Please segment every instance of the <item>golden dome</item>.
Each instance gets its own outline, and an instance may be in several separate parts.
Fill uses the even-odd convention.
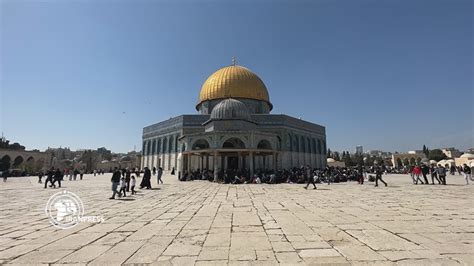
[[[201,89],[198,106],[204,101],[216,99],[220,99],[232,97],[233,98],[242,98],[258,100],[267,102],[271,110],[272,106],[269,100],[269,95],[265,85],[259,77],[248,69],[244,67],[236,65],[232,65],[220,69],[213,73],[204,83]]]

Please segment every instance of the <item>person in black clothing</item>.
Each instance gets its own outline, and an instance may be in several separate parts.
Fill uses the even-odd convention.
[[[42,184],[40,183],[42,183],[42,179],[43,175],[44,175],[42,171],[39,171],[38,176],[39,180],[38,178],[38,183]]]
[[[144,173],[141,184],[140,183],[140,188],[144,188],[151,189],[151,172],[149,168],[145,166]]]
[[[425,184],[428,185],[429,183],[428,178],[427,180],[427,175],[430,171],[429,167],[425,164],[423,164],[421,168],[422,174],[425,181],[424,185]]]
[[[59,189],[61,186],[61,181],[63,177],[62,171],[58,168],[57,168],[54,174],[54,178],[53,185],[55,188],[55,184],[54,184],[57,180],[58,184]]]
[[[47,173],[47,178],[44,184],[44,188],[48,188],[47,187],[48,182],[50,182],[50,186],[51,188],[54,184],[53,180],[54,176],[54,168],[52,167]]]
[[[8,169],[6,170],[2,173],[3,181],[4,182],[6,182],[8,178],[9,174],[10,169],[9,171]]]
[[[111,198],[109,199],[115,199],[115,195],[118,193],[117,189],[120,183],[121,174],[117,167],[115,170],[112,176],[111,180],[112,184],[112,188],[113,194]]]
[[[125,174],[126,190],[128,193],[130,189],[131,171],[128,169],[127,169]]]
[[[312,186],[313,184],[313,189],[317,189],[316,184],[315,186],[314,178],[312,174],[311,168],[308,166],[306,169],[306,173],[307,183],[305,187],[303,188],[307,189],[311,182]]]
[[[152,173],[154,177],[156,174],[156,167],[153,167],[153,170]]]
[[[464,176],[466,183],[466,185],[469,185],[469,180],[471,177],[471,169],[467,164],[463,164],[463,168],[462,168]]]
[[[378,166],[377,166],[375,171],[376,175],[375,183],[375,187],[378,187],[378,180],[379,180],[383,183],[384,183],[387,188],[387,184],[382,178],[383,171],[382,167]]]

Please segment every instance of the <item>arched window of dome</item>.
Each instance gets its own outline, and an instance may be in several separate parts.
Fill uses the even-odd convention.
[[[157,154],[160,154],[161,152],[161,138],[159,138],[157,142]]]
[[[156,141],[157,140],[153,139],[152,144],[152,155],[156,154]]]
[[[258,146],[257,144],[257,149],[264,149],[271,150],[272,148],[272,147],[271,143],[267,140],[264,139],[264,140],[259,141]]]
[[[291,134],[287,134],[287,138],[288,138],[287,142],[287,146],[290,152],[293,150],[293,143],[292,139]]]
[[[222,146],[222,148],[231,149],[245,149],[245,143],[241,140],[238,138],[233,137],[235,138],[230,138],[225,141]]]
[[[294,147],[297,149],[294,151],[298,152],[300,151],[299,138],[296,134],[294,137],[295,142],[294,143]]]
[[[169,138],[168,148],[169,148],[168,152],[171,153],[173,148],[173,138],[171,135]]]
[[[210,146],[207,140],[203,139],[199,139],[195,141],[192,146],[192,150],[198,150],[209,149]]]
[[[307,136],[306,141],[306,152],[308,153],[312,153],[311,146],[311,141]]]
[[[151,155],[152,153],[152,148],[151,141],[148,141],[147,144],[147,155]]]
[[[301,147],[300,148],[300,152],[304,153],[306,152],[305,147],[306,149],[305,140],[303,136],[300,136],[300,143]]]
[[[162,151],[164,152],[162,152],[163,154],[167,152],[167,139],[165,136],[163,139],[163,147]]]
[[[178,152],[178,135],[176,135],[175,138],[175,150],[173,151]]]

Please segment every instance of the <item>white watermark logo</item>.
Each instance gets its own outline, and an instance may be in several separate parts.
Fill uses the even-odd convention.
[[[45,212],[50,221],[53,226],[63,229],[68,229],[73,227],[77,225],[82,222],[100,223],[104,221],[104,218],[100,216],[84,216],[84,206],[80,198],[75,194],[68,191],[64,190],[51,196],[46,205]]]

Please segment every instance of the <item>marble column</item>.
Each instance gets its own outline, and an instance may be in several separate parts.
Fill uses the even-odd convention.
[[[250,152],[249,155],[249,161],[250,167],[249,165],[250,170],[249,168],[251,178],[253,178],[254,172],[254,163],[253,152]]]

